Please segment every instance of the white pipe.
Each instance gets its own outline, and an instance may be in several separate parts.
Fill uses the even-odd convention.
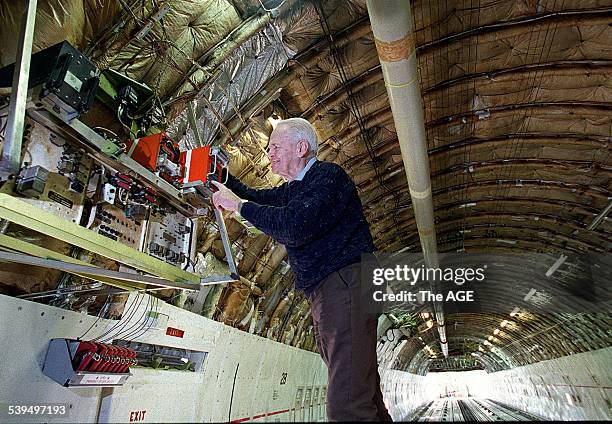
[[[367,0],[367,6],[376,45],[387,90],[408,182],[415,218],[426,265],[432,268],[439,267],[436,237],[434,225],[432,193],[427,148],[427,142],[418,73],[413,29],[413,17],[409,0]],[[434,302],[434,312],[437,320],[442,352],[447,357],[448,351],[444,321],[444,313],[440,302]],[[440,293],[438,283],[432,283],[432,292]]]

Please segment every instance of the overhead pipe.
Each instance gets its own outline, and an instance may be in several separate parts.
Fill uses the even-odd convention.
[[[367,0],[367,6],[375,42],[384,77],[406,174],[419,236],[426,266],[432,268],[439,268],[439,261],[434,223],[432,193],[426,135],[415,47],[415,37],[413,31],[413,17],[410,2],[405,0]],[[446,334],[443,308],[441,302],[435,301],[433,305],[438,328],[442,353],[448,357],[448,345]],[[439,282],[430,282],[433,294],[440,292]]]

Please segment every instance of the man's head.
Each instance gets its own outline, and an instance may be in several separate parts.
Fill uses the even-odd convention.
[[[291,118],[289,119],[280,121],[273,130],[269,140],[268,153],[274,173],[282,176],[288,180],[293,180],[300,172],[311,158],[316,156],[318,147],[318,137],[315,129],[307,120],[300,118]]]

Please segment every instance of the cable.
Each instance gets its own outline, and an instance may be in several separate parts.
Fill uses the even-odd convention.
[[[108,335],[112,333],[115,329],[119,328],[119,331],[128,324],[132,317],[138,309],[143,300],[144,296],[140,298],[139,306],[134,307],[136,300],[129,306],[133,309],[128,308],[129,312],[129,316],[123,320],[124,316],[112,327],[106,331],[106,332],[92,340],[96,341],[101,340],[99,341],[103,342],[108,339]]]
[[[534,92],[534,90],[529,90],[530,85],[535,85],[536,80],[540,79],[535,89],[534,99],[537,98],[542,82],[542,78],[544,70],[541,71],[539,77],[537,70],[533,72],[532,84],[529,83],[529,78],[526,79],[526,86],[525,93],[520,103],[523,104]],[[512,143],[513,149],[509,167],[507,171],[508,178],[511,179],[513,170],[516,166],[514,160],[518,155],[520,146],[521,152],[524,142],[524,138],[517,137]],[[548,50],[544,59],[542,57],[546,46],[546,42],[552,22],[548,23],[538,60],[531,63],[542,63],[547,60],[551,50],[558,23],[556,23]],[[525,106],[523,115],[521,119],[521,124],[517,132],[521,135],[521,131],[525,131],[529,128],[528,124],[531,120],[531,114],[527,115],[529,109]],[[496,191],[496,197],[505,190],[501,184]],[[536,48],[539,43],[541,29],[539,29],[536,41]],[[509,185],[505,192],[505,197],[511,191],[511,185]],[[531,41],[531,35],[535,27],[534,25],[530,33],[530,39],[527,48],[529,48]],[[513,118],[512,125],[515,121],[514,116],[520,114],[517,108],[517,113],[513,113]],[[555,0],[552,7],[554,11],[557,0]],[[502,167],[500,167],[499,175],[503,172]],[[497,214],[499,208],[496,208],[495,214]],[[564,0],[561,1],[563,6]],[[502,201],[500,200],[500,206]]]
[[[147,333],[150,329],[154,327],[152,324],[146,327],[143,323],[142,329],[141,331],[133,334],[128,334],[123,337],[130,340],[128,341],[132,341],[142,336]],[[159,305],[160,305],[162,301],[155,297],[153,297],[155,311],[154,311],[153,315],[157,316],[157,312],[159,311]],[[154,310],[152,306],[151,311]],[[144,323],[146,324],[146,319]]]
[[[143,319],[140,325],[134,330],[128,333],[123,334],[122,338],[131,341],[145,334],[153,325],[146,325],[149,319]],[[155,307],[155,312],[159,311],[158,310],[158,306],[159,300],[155,297],[148,293],[149,299],[152,299],[151,307],[147,312],[146,308],[144,315],[149,314],[151,317],[151,313]],[[117,335],[115,338],[119,336]]]
[[[282,0],[282,2],[277,6],[271,9],[267,9],[264,5],[262,1],[263,0],[259,0],[259,2],[263,10],[267,12],[273,12],[277,10],[282,6],[283,6],[286,1],[287,0]]]
[[[146,321],[145,317],[151,302],[151,296],[144,291],[143,294],[143,300],[145,296],[147,299],[147,303],[143,310],[142,314],[134,322],[130,327],[124,328],[117,332],[113,335],[108,335],[105,340],[108,341],[115,338],[119,337],[127,332],[133,331],[135,326],[139,332],[140,328]],[[127,325],[129,321],[126,321],[126,325]]]
[[[190,257],[186,256],[187,263],[183,269],[183,270],[187,271],[190,265],[192,266],[193,272],[196,272],[196,268],[197,260],[194,262]],[[197,259],[199,259],[198,257]]]
[[[110,293],[107,297],[105,302],[98,313],[96,320],[94,322],[81,336],[77,337],[77,340],[81,340],[98,322],[103,314],[103,312],[110,299],[111,295]]]
[[[118,191],[118,196],[123,205],[127,205],[129,198],[129,192],[125,189],[121,187]]]
[[[95,341],[103,339],[101,338],[109,334],[122,324],[123,319],[125,315],[129,315],[123,324],[125,326],[128,321],[129,321],[136,310],[140,304],[134,308],[137,299],[136,298],[130,305],[126,311],[122,314],[122,318],[109,329],[97,337],[92,340]],[[137,298],[140,296],[140,292],[137,292]],[[139,301],[142,302],[142,297]]]
[[[467,224],[467,208],[463,208],[461,239],[461,250],[465,252],[465,231]],[[473,61],[473,68],[472,73],[476,73],[476,65],[478,61],[479,34],[477,33],[475,49],[476,52],[474,61],[471,60],[471,43],[469,43],[469,47],[468,60]],[[466,163],[469,161],[471,155],[472,145],[470,144],[468,150],[468,145],[464,143],[463,150],[463,162]],[[463,203],[466,204],[468,197],[469,189],[465,179],[463,179],[462,183],[466,185],[463,194]],[[481,7],[481,1],[478,0],[478,11],[476,27],[480,27]],[[465,137],[474,136],[475,120],[472,120],[471,128],[465,135]],[[469,168],[464,168],[464,173],[471,178],[472,182],[476,184],[476,182],[472,173]],[[476,80],[472,78],[472,86],[471,95],[473,99],[476,92]],[[471,29],[472,16],[470,13],[470,21],[468,25],[469,29]],[[472,0],[470,0],[470,10],[473,10],[473,5]],[[466,88],[466,98],[468,95],[468,84],[465,84]],[[462,258],[462,265],[463,263],[463,256]]]
[[[134,139],[137,138],[138,134],[133,132],[131,127],[124,123],[121,116],[123,113],[124,108],[123,105],[120,105],[117,110],[117,118],[118,120],[121,124],[128,132],[129,137]],[[128,113],[128,118],[130,118]]]

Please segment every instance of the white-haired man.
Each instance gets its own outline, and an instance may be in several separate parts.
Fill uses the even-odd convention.
[[[286,246],[290,264],[296,277],[296,288],[302,290],[310,301],[316,342],[320,354],[328,368],[327,413],[330,421],[392,421],[382,400],[376,354],[377,313],[368,308],[361,288],[360,269],[361,254],[374,252],[374,245],[355,185],[343,169],[336,164],[316,160],[318,138],[314,128],[306,119],[292,118],[278,122],[270,137],[269,156],[273,172],[284,177],[287,182],[273,189],[255,190],[249,188],[230,175],[227,186],[216,183],[219,190],[212,196],[216,208],[238,212],[254,226]]]

